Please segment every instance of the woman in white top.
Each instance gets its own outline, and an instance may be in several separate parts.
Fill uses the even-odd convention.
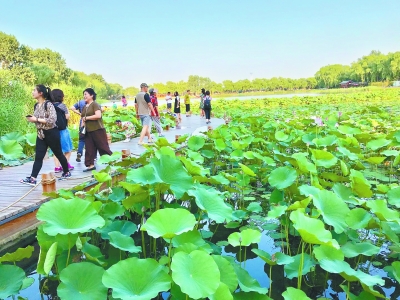
[[[170,92],[168,92],[165,98],[167,105],[167,109],[168,113],[171,113],[172,103],[173,102],[172,97]]]

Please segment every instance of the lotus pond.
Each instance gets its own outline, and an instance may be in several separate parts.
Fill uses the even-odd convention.
[[[36,233],[40,251],[36,270],[40,277],[40,290],[47,299],[217,299],[225,300],[234,299],[395,299],[400,296],[399,225],[400,188],[399,184],[400,142],[398,94],[387,100],[371,93],[362,97],[337,96],[293,98],[288,102],[273,100],[215,102],[215,114],[223,115],[232,120],[229,124],[216,128],[202,136],[183,136],[175,143],[160,139],[140,157],[121,160],[121,153],[101,157],[100,162],[109,164],[107,168],[93,174],[98,183],[87,192],[81,186],[72,191],[61,191],[39,209],[37,218],[43,222]],[[33,254],[33,246],[27,246],[0,257],[0,298],[24,294],[23,290],[34,280],[18,265]],[[111,176],[120,173],[125,178],[115,183]]]

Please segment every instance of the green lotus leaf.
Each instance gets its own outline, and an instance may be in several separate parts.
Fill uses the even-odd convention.
[[[317,171],[316,166],[307,159],[308,155],[308,153],[296,153],[291,156],[296,160],[299,169],[304,173],[308,173],[317,174]]]
[[[341,125],[338,127],[338,131],[343,134],[349,135],[353,135],[362,133],[362,132],[359,128],[355,128],[350,126],[345,125]]]
[[[122,158],[122,152],[113,152],[112,155],[104,154],[106,155],[101,155],[98,161],[97,162],[101,164],[107,164],[118,161],[119,160]]]
[[[375,164],[378,165],[382,163],[386,158],[387,157],[370,157],[366,159],[367,162],[371,164]]]
[[[337,162],[338,160],[336,156],[329,152],[324,150],[311,150],[312,154],[312,159],[318,167],[319,166],[327,168],[333,167]]]
[[[275,139],[278,141],[284,141],[288,139],[289,138],[289,134],[288,136],[284,131],[276,131],[275,134]]]
[[[161,183],[162,181],[154,171],[154,168],[150,165],[145,165],[145,166],[128,171],[127,175],[126,180],[131,182],[138,183],[145,185],[151,185],[157,183]]]
[[[18,142],[22,142],[24,139],[24,135],[22,133],[18,132],[11,132],[2,136],[1,139],[3,141],[8,141],[13,140]]]
[[[187,152],[188,157],[194,161],[194,162],[202,164],[204,162],[204,158],[200,153],[195,151],[190,151],[192,150],[188,149]]]
[[[398,156],[400,153],[400,151],[396,150],[387,150],[383,151],[380,153],[386,156]]]
[[[334,145],[337,141],[337,137],[333,135],[328,135],[322,138],[317,138],[313,140],[314,144],[318,147],[326,147]]]
[[[320,189],[316,187],[307,185],[302,185],[298,188],[300,193],[300,194],[305,196],[308,197],[313,196],[315,198],[316,196],[317,198],[320,191]]]
[[[59,285],[57,289],[57,293],[61,300],[73,299],[80,300],[107,299],[108,290],[102,283],[102,278],[104,271],[104,269],[91,263],[85,262],[71,264],[61,271],[60,276],[61,283]]]
[[[400,208],[400,187],[396,187],[387,192],[388,202],[388,203],[397,207],[398,208]]]
[[[115,264],[105,271],[102,280],[103,284],[108,288],[113,289],[112,296],[116,298],[135,300],[146,300],[154,298],[161,292],[169,290],[171,285],[171,279],[163,267],[158,262],[153,259],[148,259],[128,258]],[[132,270],[134,270],[134,275],[133,275]],[[125,274],[131,274],[128,276]]]
[[[355,281],[359,281],[367,286],[373,286],[377,284],[384,286],[384,280],[377,276],[372,276],[361,271],[352,269],[350,265],[346,261],[330,260],[321,260],[320,263],[321,268],[331,273],[339,274],[345,279],[350,282]]]
[[[126,197],[125,193],[125,189],[121,187],[114,187],[112,188],[112,192],[108,197],[108,199],[115,202],[121,202]]]
[[[344,255],[342,251],[333,247],[326,245],[319,245],[321,246],[314,247],[313,252],[317,260],[320,261],[324,259],[330,260],[334,260],[343,261],[344,259]]]
[[[351,300],[376,300],[376,297],[368,292],[364,291],[363,291],[357,296],[353,294],[349,291],[348,286],[342,285],[339,286],[344,290],[346,294],[349,298]]]
[[[261,233],[260,231],[249,228],[239,232],[235,232],[229,235],[228,237],[228,241],[233,247],[242,246],[249,246],[254,243],[259,243],[261,239]]]
[[[334,193],[342,199],[343,199],[344,202],[352,204],[359,204],[359,202],[355,197],[350,188],[340,183],[335,183],[332,189]]]
[[[141,230],[147,231],[149,235],[155,238],[162,237],[167,239],[171,239],[177,235],[192,230],[196,224],[196,220],[193,214],[191,214],[188,210],[181,208],[176,209],[170,208],[166,208],[164,209],[160,209],[153,213],[142,227]]]
[[[197,184],[194,189],[188,190],[188,194],[194,197],[197,205],[200,209],[206,211],[210,219],[211,219],[218,223],[222,223],[231,221],[233,217],[232,214],[232,208],[226,204],[220,193],[216,189],[211,189],[199,184]]]
[[[0,298],[5,299],[13,295],[16,295],[22,287],[23,281],[26,278],[25,273],[20,267],[13,265],[0,265]]]
[[[115,202],[110,202],[103,205],[101,215],[106,219],[110,219],[112,220],[117,217],[121,216],[125,213],[125,209],[122,205]]]
[[[319,192],[317,197],[313,196],[313,202],[322,215],[324,220],[326,224],[333,226],[336,233],[341,233],[347,229],[347,225],[343,216],[346,216],[350,211],[348,207],[344,201],[340,198],[336,196],[333,192],[325,190],[319,191]]]
[[[286,209],[289,211],[290,210],[294,210],[307,208],[309,204],[311,201],[311,197],[307,197],[306,199],[300,201],[296,201]]]
[[[0,143],[0,157],[2,157],[6,160],[15,160],[22,157],[23,155],[23,147],[15,140],[1,140]]]
[[[98,214],[92,206],[90,202],[77,198],[66,200],[61,198],[57,198],[43,204],[39,209],[36,216],[38,220],[45,222],[43,226],[43,231],[49,235],[54,236],[58,234],[79,233],[83,233],[104,226],[105,222],[103,218],[98,215]]]
[[[298,231],[304,241],[311,244],[326,244],[338,249],[339,247],[337,241],[332,238],[331,232],[325,229],[325,225],[322,221],[318,219],[314,219],[306,216],[299,210],[295,210],[290,215],[290,220],[292,220],[294,228]]]
[[[101,238],[104,239],[109,239],[109,237],[108,233],[114,231],[118,231],[123,234],[127,236],[129,236],[136,232],[137,228],[136,224],[133,223],[129,221],[118,220],[116,221],[111,221],[113,222],[108,221],[105,226],[101,228],[97,228],[96,231],[101,234]]]
[[[358,155],[354,153],[353,153],[346,148],[344,147],[339,147],[337,148],[339,152],[349,159],[353,161],[355,161],[359,159]]]
[[[270,254],[260,249],[252,249],[251,251],[254,253],[270,266],[277,265],[277,263],[275,257],[273,259],[272,256]]]
[[[234,292],[237,288],[238,284],[238,280],[237,276],[233,267],[229,261],[223,257],[218,255],[213,255],[212,257],[216,263],[219,269],[220,273],[220,279],[221,283],[225,284],[230,292]]]
[[[390,144],[392,142],[389,140],[387,140],[383,138],[379,138],[381,139],[372,140],[368,142],[366,146],[372,150],[375,151]]]
[[[347,164],[342,160],[340,160],[340,164],[341,170],[344,176],[348,176],[349,172],[349,170]]]
[[[395,279],[399,282],[400,282],[400,262],[398,261],[394,261],[396,262],[392,262],[391,267],[392,265],[392,273]]]
[[[175,151],[170,147],[164,146],[155,151],[155,156],[158,158],[162,157],[160,156],[162,155],[166,155],[175,158],[176,156]]]
[[[311,256],[306,253],[302,253],[304,254],[299,254],[293,257],[294,261],[290,263],[285,265],[284,268],[287,278],[291,279],[299,276],[299,272],[301,264],[302,262],[302,265],[301,274],[304,275],[308,273],[315,264],[311,257]]]
[[[293,168],[289,167],[279,167],[271,172],[269,178],[268,176],[268,181],[270,185],[278,189],[284,189],[290,186],[295,182],[297,178],[297,174],[295,170]]]
[[[350,172],[351,187],[352,189],[358,196],[366,198],[370,198],[373,194],[371,190],[371,185],[361,172],[353,169],[351,169]]]
[[[399,217],[399,212],[394,210],[389,209],[385,200],[371,200],[366,202],[366,205],[371,211],[373,213],[382,221],[397,221],[398,223]]]
[[[181,290],[193,299],[205,298],[215,293],[220,283],[220,272],[217,264],[211,256],[204,252],[199,250],[195,250],[189,254],[182,252],[178,252],[173,256],[171,266],[172,274],[172,278],[175,283],[180,286]]]
[[[132,238],[121,233],[116,231],[112,231],[114,232],[109,232],[108,234],[110,237],[110,244],[116,248],[117,248],[123,251],[127,251],[131,253],[137,253],[142,251],[142,248],[138,246],[135,246],[134,240]]]
[[[19,248],[14,252],[10,253],[6,253],[6,254],[0,257],[0,262],[17,262],[27,258],[29,258],[31,257],[34,250],[34,247],[32,246],[28,246],[24,248]]]
[[[172,243],[174,247],[179,247],[179,246],[184,244],[189,243],[193,244],[197,246],[201,246],[205,244],[206,243],[205,241],[198,230],[192,230],[183,233],[173,238]]]
[[[264,295],[254,292],[239,292],[233,294],[233,299],[236,300],[250,300],[248,299],[255,300],[272,300],[271,298],[266,295]]]
[[[27,144],[31,146],[35,146],[36,145],[37,133],[35,132],[31,132],[33,133],[29,133],[25,135],[25,137]]]
[[[381,221],[380,223],[382,231],[391,241],[395,243],[399,243],[400,241],[398,234],[399,231],[400,233],[400,225],[396,222],[389,222]]]
[[[192,151],[197,151],[199,150],[203,147],[205,143],[205,139],[203,137],[194,135],[188,139],[188,145],[189,149],[194,150]]]
[[[184,165],[186,169],[190,175],[194,176],[198,175],[199,176],[205,176],[209,174],[209,170],[204,168],[200,165],[184,157],[180,157],[180,159]]]
[[[22,283],[21,290],[23,290],[31,286],[35,281],[35,279],[30,277],[26,277],[26,279],[25,277]],[[17,299],[20,300],[20,298]]]
[[[248,272],[235,263],[233,266],[235,270],[236,274],[238,278],[240,289],[245,292],[256,292],[263,295],[267,294],[268,290],[267,288],[262,288],[257,280],[251,277]]]
[[[372,218],[371,214],[364,209],[362,208],[353,208],[347,215],[345,219],[345,220],[349,227],[355,230],[366,228],[368,224]]]
[[[253,170],[250,169],[250,168],[243,164],[239,163],[239,165],[241,168],[243,172],[244,173],[250,176],[256,176],[256,175]]]
[[[169,156],[162,155],[159,159],[154,158],[150,161],[162,183],[170,184],[170,188],[178,199],[182,197],[185,192],[191,188],[193,184],[193,180],[191,176],[189,176],[187,172],[184,168],[180,160]],[[170,171],[173,170],[173,172]]]
[[[92,261],[102,266],[106,265],[106,263],[105,258],[100,249],[100,248],[87,242],[82,246],[81,252],[84,253],[87,259],[88,260]]]
[[[210,177],[215,180],[219,183],[224,185],[228,185],[230,182],[225,176],[220,173],[218,175],[212,176]]]
[[[233,300],[233,296],[227,285],[221,282],[220,283],[215,293],[209,296],[208,298],[211,300]]]
[[[215,139],[214,141],[215,149],[220,152],[227,148],[226,144],[223,139]]]
[[[303,291],[292,287],[288,287],[286,291],[282,293],[284,300],[311,300]]]
[[[58,243],[56,242],[54,243],[53,243],[47,252],[46,255],[44,262],[43,269],[45,275],[48,275],[51,270],[52,266],[53,267],[57,253],[57,247]]]
[[[350,258],[355,257],[360,255],[371,256],[379,253],[380,249],[380,247],[378,247],[368,242],[355,243],[353,242],[349,242],[347,243],[341,247],[342,252],[344,253],[345,257]]]
[[[255,202],[251,202],[247,207],[246,209],[251,212],[255,213],[259,213],[262,212],[262,208],[260,204],[261,203]]]
[[[284,215],[288,207],[284,205],[279,205],[275,206],[272,206],[270,211],[268,211],[268,214],[266,220],[274,219],[278,218],[283,215]]]

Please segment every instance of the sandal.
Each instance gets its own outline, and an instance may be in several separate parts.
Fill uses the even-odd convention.
[[[83,170],[83,172],[88,172],[94,170],[96,170],[96,166],[89,168]]]

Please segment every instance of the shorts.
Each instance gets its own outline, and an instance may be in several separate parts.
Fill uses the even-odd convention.
[[[140,115],[140,118],[142,126],[151,126],[151,117],[148,115]]]
[[[190,104],[185,104],[186,108],[186,112],[190,112]]]
[[[167,108],[170,109],[172,108],[172,103],[167,103]]]

